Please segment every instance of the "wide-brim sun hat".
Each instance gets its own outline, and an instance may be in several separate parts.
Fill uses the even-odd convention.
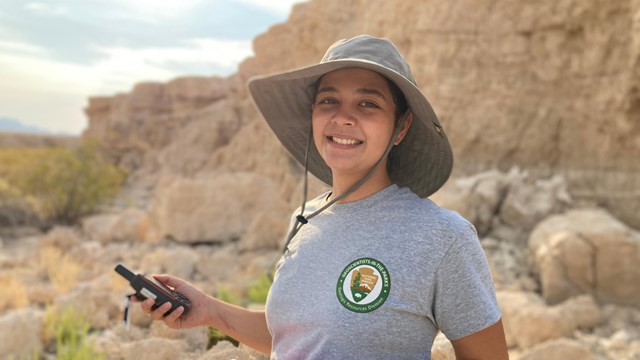
[[[429,102],[417,86],[406,61],[391,41],[366,35],[362,35],[353,38],[340,40],[330,46],[320,63],[284,72],[251,78],[249,82],[249,89],[255,103],[270,127],[285,148],[304,166],[307,143],[311,129],[311,118],[317,80],[326,73],[345,68],[362,68],[375,71],[395,83],[402,92],[413,115],[413,121],[405,137],[400,144],[395,146],[389,155],[388,171],[391,181],[401,187],[408,187],[420,197],[428,197],[442,187],[451,174],[453,163],[452,150],[444,131]],[[331,170],[321,157],[315,145],[312,141],[308,150],[307,170],[330,187],[332,183]]]

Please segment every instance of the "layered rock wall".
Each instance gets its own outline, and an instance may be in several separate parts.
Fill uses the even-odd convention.
[[[287,22],[274,26],[254,40],[254,56],[241,63],[238,73],[228,78],[183,78],[164,84],[139,84],[128,94],[91,99],[86,110],[90,124],[85,135],[98,137],[118,151],[121,163],[133,171],[131,182],[152,189],[161,174],[188,176],[219,170],[216,151],[222,150],[240,129],[259,119],[243,84],[252,76],[317,62],[333,41],[363,33],[387,37],[394,41],[409,61],[417,81],[440,117],[454,149],[457,174],[467,174],[490,168],[508,169],[516,165],[543,176],[559,172],[567,177],[573,195],[605,206],[628,223],[640,226],[636,215],[640,210],[640,70],[640,2],[636,0],[576,0],[524,2],[512,0],[490,1],[360,1],[317,0],[295,5]],[[241,171],[266,171],[280,178],[291,170],[274,136],[263,126],[252,132],[259,138],[266,137],[268,143],[256,153],[253,142],[258,138],[243,138],[235,141],[234,153],[223,158],[242,158],[242,163],[250,165]],[[262,157],[261,152],[274,154],[269,164],[246,159]]]

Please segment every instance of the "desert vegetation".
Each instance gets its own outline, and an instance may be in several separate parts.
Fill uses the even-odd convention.
[[[0,335],[0,358],[26,359],[55,357],[59,348],[55,336],[42,334],[53,322],[46,313],[53,307],[60,317],[68,307],[84,320],[64,320],[77,330],[76,347],[110,359],[265,359],[207,327],[176,331],[150,319],[133,305],[129,328],[122,321],[124,298],[132,289],[112,270],[118,262],[145,273],[168,273],[187,279],[206,292],[249,307],[261,307],[269,285],[268,276],[279,256],[291,213],[300,205],[303,173],[258,115],[244,87],[249,77],[317,62],[333,41],[363,33],[391,38],[406,56],[417,82],[432,102],[455,152],[454,176],[430,200],[458,212],[475,225],[493,273],[512,360],[591,359],[640,360],[640,167],[638,87],[639,44],[637,37],[639,2],[581,0],[496,3],[398,0],[348,4],[335,0],[314,0],[295,6],[288,21],[268,30],[253,41],[255,56],[243,62],[236,73],[226,78],[186,77],[163,83],[139,83],[129,93],[90,98],[85,111],[89,124],[82,137],[98,139],[106,153],[95,153],[96,145],[70,142],[73,146],[33,146],[19,149],[13,137],[0,146]],[[449,341],[440,333],[432,352],[434,360],[454,359]],[[311,178],[310,197],[327,189]]]
[[[71,148],[10,148],[0,149],[0,171],[3,206],[23,208],[27,213],[30,209],[47,224],[74,224],[83,216],[93,213],[102,205],[116,196],[125,178],[125,172],[109,162],[96,141],[84,140],[79,147]],[[8,214],[5,223],[17,223],[20,219],[12,219]]]

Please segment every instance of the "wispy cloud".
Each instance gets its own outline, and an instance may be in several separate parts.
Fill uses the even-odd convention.
[[[171,19],[177,19],[183,17],[188,17],[190,13],[202,5],[205,0],[191,0],[169,1],[145,0],[111,0],[110,9],[110,13],[120,18],[126,18],[139,21],[156,24]]]
[[[93,72],[105,79],[103,84],[111,84],[106,88],[130,86],[141,79],[161,81],[165,81],[180,75],[198,75],[202,76],[219,75],[228,75],[235,71],[238,63],[252,54],[251,41],[237,41],[206,39],[192,39],[183,41],[183,46],[135,48],[123,47],[102,47],[95,49],[106,56],[91,66]],[[185,73],[186,69],[191,69],[191,73]],[[176,69],[183,69],[182,74]]]
[[[48,51],[42,47],[26,43],[14,41],[0,40],[0,52],[11,52],[24,53],[36,55],[41,55],[46,53]]]
[[[89,64],[74,64],[48,58],[43,49],[26,43],[10,42],[0,42],[0,65],[5,69],[11,69],[10,77],[24,87],[33,87],[41,90],[45,87],[54,90],[85,94],[116,92],[128,89],[140,80],[166,81],[181,75],[192,75],[209,76],[215,74],[222,75],[229,74],[235,71],[239,62],[252,54],[250,41],[236,41],[205,39],[191,39],[183,41],[183,46],[134,48],[124,47],[96,47],[95,50],[104,55],[99,60]],[[191,73],[181,73],[176,69],[193,69]],[[14,50],[10,52],[2,52],[3,49]]]
[[[68,10],[65,6],[48,4],[43,2],[30,2],[24,5],[25,9],[36,13],[42,15],[54,15],[54,16],[67,14]]]
[[[274,23],[285,20],[292,4],[302,0],[58,0],[0,1],[0,94],[0,117],[9,117],[48,128],[77,132],[86,121],[81,112],[87,97],[130,91],[135,84],[141,81],[168,81],[180,76],[226,76],[234,72],[241,61],[252,54],[251,39]]]
[[[2,73],[0,107],[5,113],[0,116],[12,116],[48,129],[70,133],[76,133],[83,128],[86,121],[81,113],[88,96],[97,95],[108,95],[131,90],[135,83],[142,81],[168,81],[179,76],[193,75],[206,76],[230,74],[235,71],[240,60],[251,54],[250,41],[230,41],[206,39],[185,40],[182,47],[162,48],[152,48],[103,47],[95,49],[104,55],[101,59],[89,64],[71,63],[53,59],[41,48],[29,44],[14,42],[0,42],[0,66]],[[2,51],[10,48],[15,51]]]

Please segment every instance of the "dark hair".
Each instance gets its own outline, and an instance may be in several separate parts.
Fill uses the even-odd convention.
[[[388,77],[383,76],[387,82],[395,104],[396,105],[395,114],[396,126],[400,119],[408,109],[408,105],[405,97],[403,93],[400,89],[394,82],[387,78]]]
[[[403,93],[397,85],[392,81],[385,76],[377,73],[385,79],[387,83],[394,102],[396,106],[395,113],[394,113],[396,125],[397,125],[400,119],[408,109],[408,104],[405,97]],[[315,99],[321,80],[323,76],[321,76],[313,83],[312,94],[313,94],[312,99]]]

